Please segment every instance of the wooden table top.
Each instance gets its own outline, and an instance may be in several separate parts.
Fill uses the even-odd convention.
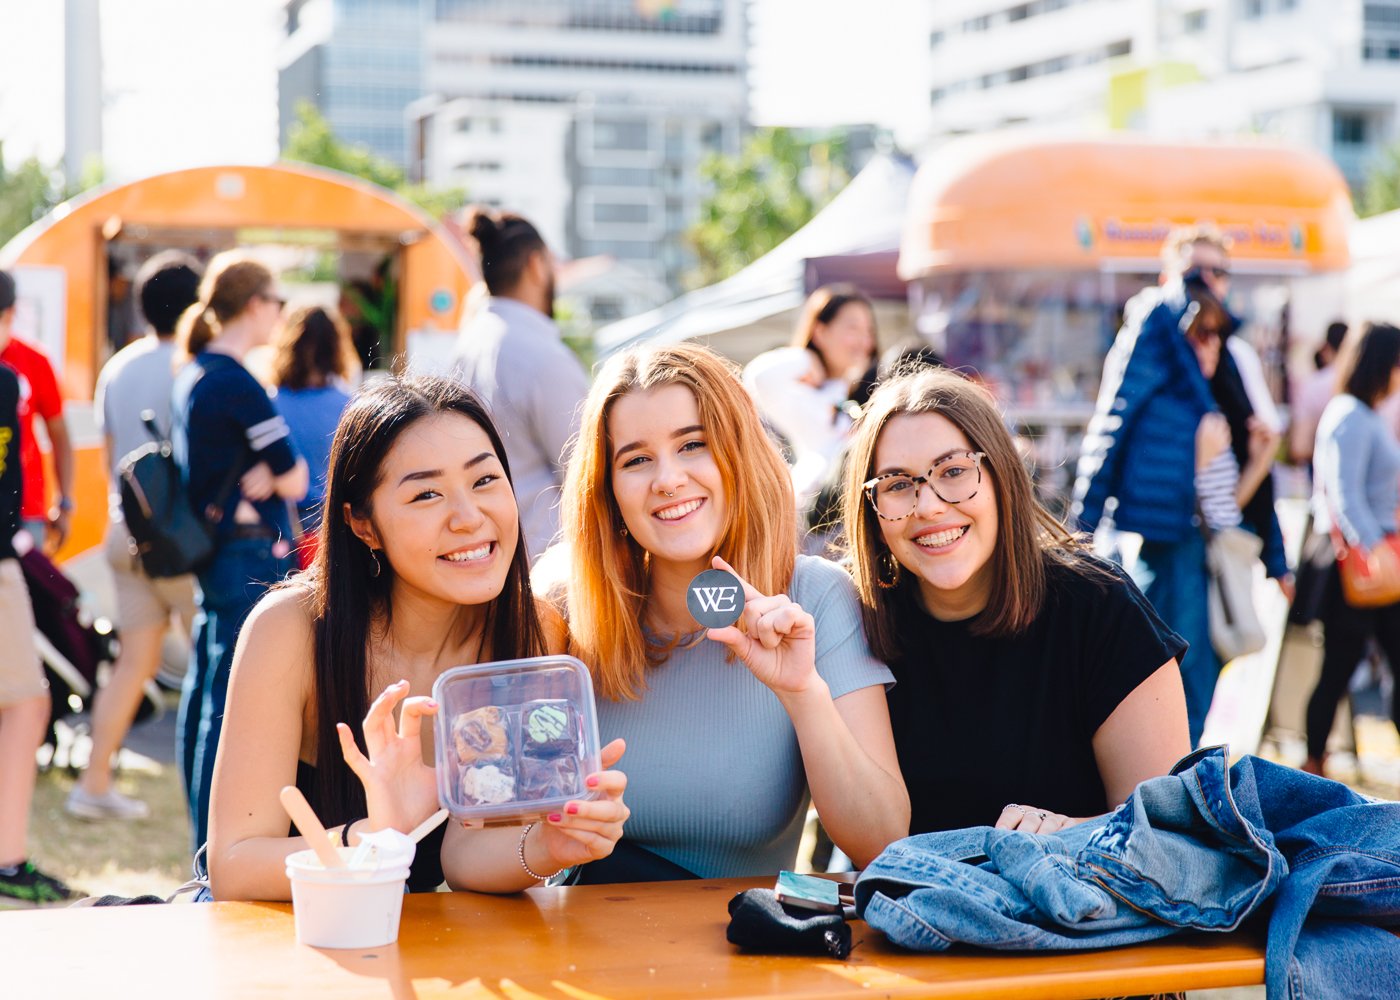
[[[1242,934],[1185,936],[1147,945],[1092,952],[1049,954],[956,953],[924,956],[898,950],[860,921],[853,924],[854,951],[848,960],[743,954],[725,941],[728,901],[735,892],[770,880],[732,879],[534,890],[505,898],[461,892],[406,896],[398,944],[364,951],[318,950],[296,944],[290,904],[227,903],[108,908],[51,909],[0,913],[0,971],[7,1000],[139,996],[145,1000],[174,997],[418,1000],[461,998],[609,1000],[637,997],[917,997],[1086,998],[1257,984],[1263,982],[1263,942]]]

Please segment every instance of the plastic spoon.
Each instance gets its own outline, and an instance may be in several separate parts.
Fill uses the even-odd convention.
[[[447,809],[443,808],[439,810],[416,827],[408,835],[409,839],[416,844],[443,822],[449,814]]]
[[[330,842],[328,833],[301,792],[294,786],[284,786],[278,794],[284,809],[310,845],[325,868],[344,868],[344,862],[339,853]]]

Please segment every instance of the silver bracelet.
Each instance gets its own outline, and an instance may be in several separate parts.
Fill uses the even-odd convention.
[[[532,822],[524,826],[518,845],[517,853],[520,864],[525,873],[535,880],[543,883],[556,876],[565,869],[562,868],[550,875],[542,875],[537,873],[528,865],[525,855],[525,844],[527,836],[538,823]]]

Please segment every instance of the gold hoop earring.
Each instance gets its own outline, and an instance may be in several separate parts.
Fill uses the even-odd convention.
[[[371,574],[372,578],[380,578],[382,571],[382,567],[377,550],[370,548],[369,553],[372,559],[373,567]]]
[[[891,552],[887,550],[877,560],[876,584],[881,589],[893,589],[899,584],[901,565]]]

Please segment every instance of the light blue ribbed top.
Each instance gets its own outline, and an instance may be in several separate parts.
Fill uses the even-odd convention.
[[[725,646],[704,638],[696,646],[675,651],[665,664],[648,671],[648,688],[640,702],[598,702],[602,743],[623,736],[629,747],[619,766],[628,776],[626,800],[632,812],[624,836],[705,878],[774,875],[794,862],[808,802],[807,784],[794,728],[776,696],[738,660],[727,660]],[[817,669],[836,698],[865,687],[894,683],[889,669],[871,656],[863,631],[854,587],[843,569],[825,560],[800,555],[788,594],[814,616],[817,633]]]
[[[1319,422],[1314,453],[1314,531],[1329,532],[1335,520],[1347,543],[1371,549],[1397,530],[1396,510],[1400,497],[1400,444],[1382,417],[1372,408],[1350,394],[1339,394],[1328,403]]]

